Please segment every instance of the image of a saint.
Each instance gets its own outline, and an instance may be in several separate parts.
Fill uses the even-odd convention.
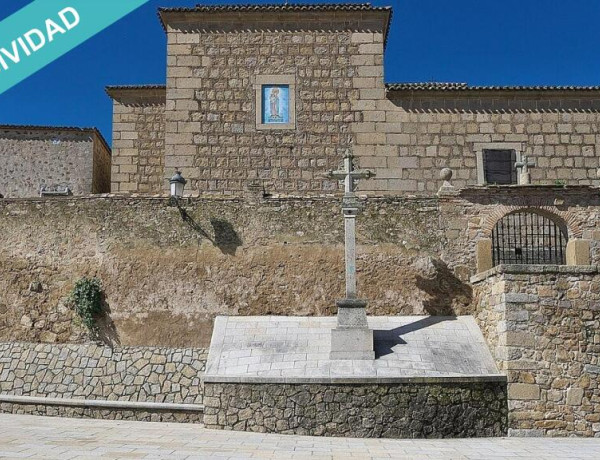
[[[273,88],[270,95],[270,114],[272,120],[278,120],[281,118],[280,113],[280,105],[279,88]]]
[[[266,85],[263,87],[262,104],[262,108],[263,114],[262,118],[264,123],[280,124],[289,122],[289,87],[285,86]]]

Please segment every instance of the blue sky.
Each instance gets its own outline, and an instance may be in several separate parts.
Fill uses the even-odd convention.
[[[457,81],[483,85],[525,84],[600,85],[600,0],[373,0],[373,5],[394,7],[394,16],[386,56],[386,81]],[[104,94],[104,86],[114,84],[165,83],[166,39],[156,15],[158,6],[194,6],[199,0],[152,0],[146,5],[4,94],[0,95],[0,124],[32,124],[98,127],[110,143],[112,114],[110,99]],[[28,4],[30,0],[0,0],[0,18],[4,18]],[[284,1],[221,1],[203,1],[207,4],[266,3],[284,3]],[[308,0],[294,3],[321,3]]]

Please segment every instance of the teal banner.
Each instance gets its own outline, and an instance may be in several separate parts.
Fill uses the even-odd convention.
[[[36,0],[0,23],[0,94],[6,91],[117,21],[150,0]]]

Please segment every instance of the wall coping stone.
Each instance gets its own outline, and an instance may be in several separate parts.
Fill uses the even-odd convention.
[[[600,267],[595,265],[572,266],[562,265],[532,265],[510,264],[504,265],[502,264],[484,272],[475,275],[470,278],[471,284],[477,284],[493,276],[500,274],[528,274],[532,275],[545,274],[555,274],[578,275],[596,274],[600,272]]]
[[[0,403],[22,404],[33,405],[43,405],[81,407],[106,408],[124,410],[170,411],[185,412],[195,412],[204,413],[204,405],[192,404],[162,403],[130,401],[110,400],[97,400],[70,398],[54,398],[31,396],[12,395],[0,394]]]
[[[473,375],[426,377],[370,377],[322,378],[300,377],[266,377],[240,376],[207,375],[202,378],[203,383],[238,383],[261,384],[402,384],[442,384],[447,383],[451,384],[466,383],[501,382],[507,382],[507,376],[502,374],[488,374],[484,375]]]

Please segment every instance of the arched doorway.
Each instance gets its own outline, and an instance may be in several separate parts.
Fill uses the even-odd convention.
[[[505,216],[496,223],[492,232],[492,250],[493,266],[501,264],[551,264],[564,265],[566,261],[566,247],[568,240],[568,234],[566,226],[558,217],[554,219],[548,215],[529,210],[524,210],[511,213]]]

